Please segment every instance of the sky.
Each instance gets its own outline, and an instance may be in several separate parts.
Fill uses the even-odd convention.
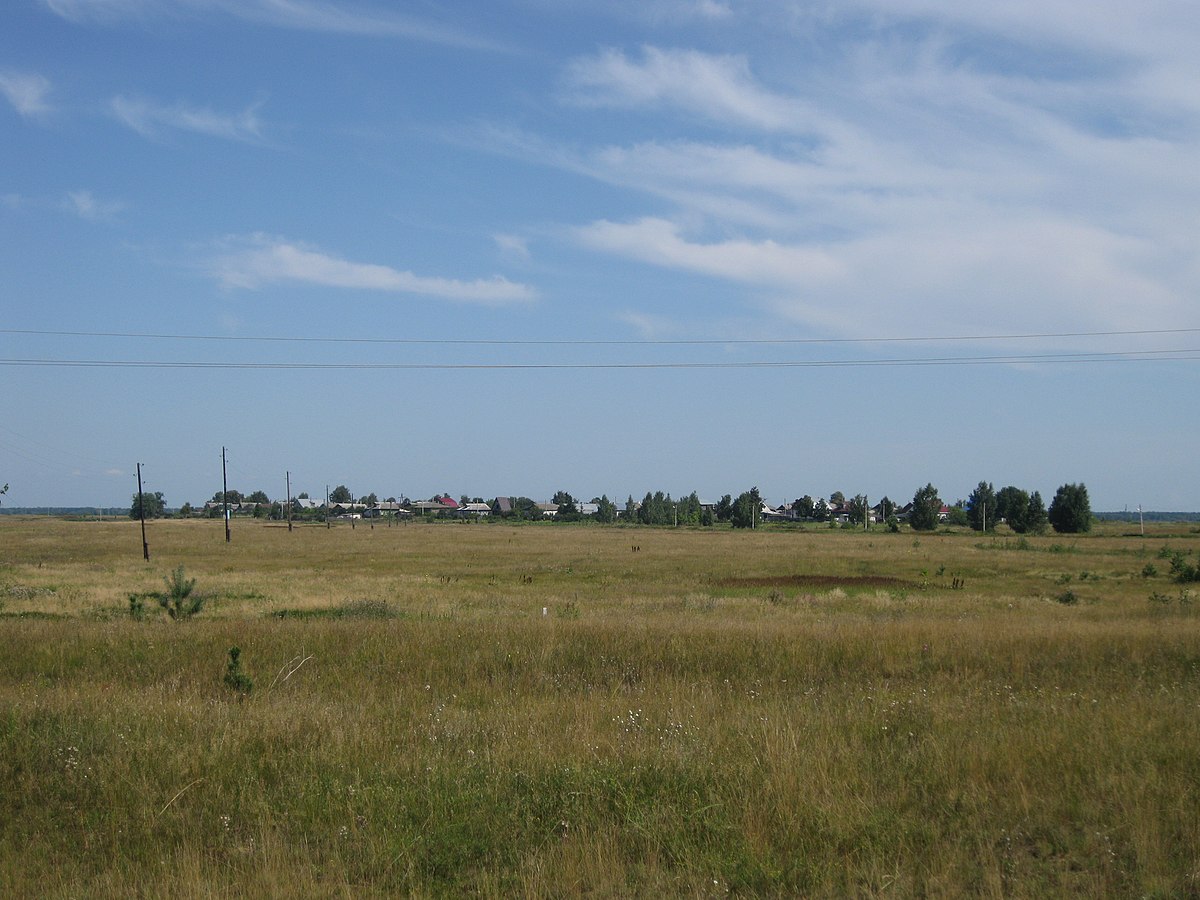
[[[606,495],[617,500],[659,490],[713,500],[757,486],[770,502],[841,492],[905,500],[929,481],[952,503],[982,480],[1052,495],[1062,483],[1086,483],[1094,509],[1200,510],[1195,402],[1200,381],[1200,9],[1193,0],[1014,0],[998,4],[935,0],[516,0],[386,3],[379,0],[8,0],[0,26],[0,476],[4,506],[129,506],[136,464],[169,506],[205,501],[221,488],[221,448],[233,490],[313,494],[339,484],[381,497]]]

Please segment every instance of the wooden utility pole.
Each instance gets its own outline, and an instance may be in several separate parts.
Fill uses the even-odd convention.
[[[327,531],[331,526],[329,511],[329,489],[326,483],[325,490],[325,519],[327,527]]]
[[[222,446],[222,464],[223,486],[222,498],[223,502],[223,516],[225,524],[225,537],[226,543],[230,543],[231,539],[230,518],[228,504],[227,473],[226,468],[226,449]]]
[[[144,560],[149,561],[150,557],[146,535],[144,500],[140,464],[141,463],[137,463],[138,498],[139,516],[141,524],[141,528]]]
[[[293,529],[292,520],[292,503],[290,489],[290,471],[285,473],[287,488],[287,503],[286,510],[288,529],[290,533]]]

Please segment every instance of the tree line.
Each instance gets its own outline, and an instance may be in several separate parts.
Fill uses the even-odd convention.
[[[991,482],[981,481],[965,501],[948,508],[931,482],[917,490],[905,511],[885,495],[876,508],[890,530],[898,530],[902,513],[914,531],[932,531],[942,524],[967,526],[977,531],[992,531],[1002,522],[1017,534],[1044,532],[1048,526],[1061,533],[1080,533],[1090,530],[1094,521],[1085,484],[1062,484],[1047,509],[1040,493],[1009,485],[997,491]],[[725,494],[715,505],[702,504],[696,491],[676,500],[669,493],[648,491],[639,503],[630,494],[622,510],[604,494],[589,501],[595,510],[585,515],[579,501],[565,490],[554,493],[555,521],[574,522],[586,519],[611,525],[620,519],[645,525],[711,527],[724,522],[735,528],[755,528],[762,522],[763,501],[757,486],[736,496]],[[850,526],[866,526],[873,510],[862,493],[847,500],[843,492],[835,491],[828,501],[806,495],[791,503],[792,517],[802,521],[831,521],[835,515],[844,515]],[[279,520],[288,517],[282,502],[270,500],[263,490],[247,494],[217,491],[207,505],[207,515],[219,518],[225,505],[255,504],[254,516]],[[539,522],[546,517],[542,506],[528,497],[511,497],[505,505],[496,497],[489,505],[492,517]],[[133,494],[129,517],[159,518],[167,513],[163,492]],[[292,518],[323,519],[328,513],[326,506],[306,503],[309,494],[302,492],[292,502]],[[345,485],[338,485],[329,495],[329,504],[354,502],[354,495]],[[372,492],[357,500],[370,508],[380,501]],[[461,503],[487,503],[483,498],[462,496]],[[179,511],[184,518],[196,512],[187,502]],[[431,500],[449,499],[449,494],[437,494]]]

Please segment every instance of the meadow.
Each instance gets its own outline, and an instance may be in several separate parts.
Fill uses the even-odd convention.
[[[1200,592],[1171,579],[1169,553],[1200,553],[1195,525],[1103,525],[1087,536],[776,529],[745,531],[489,523],[286,527],[238,520],[226,545],[221,521],[152,521],[146,563],[137,522],[23,518],[0,517],[0,895],[52,897],[497,896],[1194,896],[1200,894]],[[181,564],[205,603],[192,619],[171,619],[152,597]],[[241,681],[228,679],[231,647],[238,647]]]

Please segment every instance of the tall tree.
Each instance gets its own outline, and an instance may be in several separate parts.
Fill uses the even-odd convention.
[[[135,519],[142,518],[142,512],[144,509],[144,518],[149,519],[163,517],[165,510],[165,500],[162,492],[149,493],[145,492],[140,494],[136,493],[132,495],[132,502],[128,518]]]
[[[1086,485],[1081,484],[1067,484],[1060,486],[1048,510],[1048,520],[1055,531],[1062,533],[1081,533],[1089,531],[1092,526],[1092,518]]]
[[[329,499],[330,503],[347,503],[351,502],[353,496],[349,488],[344,485],[337,485],[329,495]]]
[[[1030,500],[1029,494],[1021,489],[1011,485],[1001,488],[996,495],[996,510],[995,514],[998,520],[1003,520],[1015,533],[1024,533],[1027,529]]]
[[[714,511],[718,521],[730,521],[732,516],[733,502],[730,493],[722,496],[716,505]]]
[[[942,503],[937,490],[930,482],[925,487],[918,489],[913,498],[913,505],[909,521],[912,528],[919,531],[930,531],[937,528]]]
[[[805,519],[813,519],[815,507],[813,499],[810,495],[806,495],[794,501],[793,508],[798,518]]]
[[[762,500],[757,485],[749,491],[743,492],[734,502],[730,521],[734,528],[753,528],[759,520]]]
[[[970,527],[975,531],[994,530],[998,518],[996,493],[992,484],[982,480],[970,495],[967,502],[967,516]]]
[[[581,517],[577,503],[574,497],[566,491],[560,490],[553,495],[552,502],[558,506],[556,515],[556,519],[564,521],[578,521]]]
[[[1040,534],[1044,531],[1048,523],[1048,517],[1044,502],[1039,492],[1035,491],[1030,495],[1026,520],[1026,530],[1031,533]]]
[[[608,499],[606,495],[602,495],[601,497],[593,499],[593,503],[597,505],[597,510],[594,516],[595,520],[602,523],[609,524],[614,523],[617,519],[617,509],[614,503]]]
[[[863,526],[866,522],[868,514],[868,498],[864,495],[860,494],[853,497],[848,504],[848,520],[850,524],[858,526]]]

